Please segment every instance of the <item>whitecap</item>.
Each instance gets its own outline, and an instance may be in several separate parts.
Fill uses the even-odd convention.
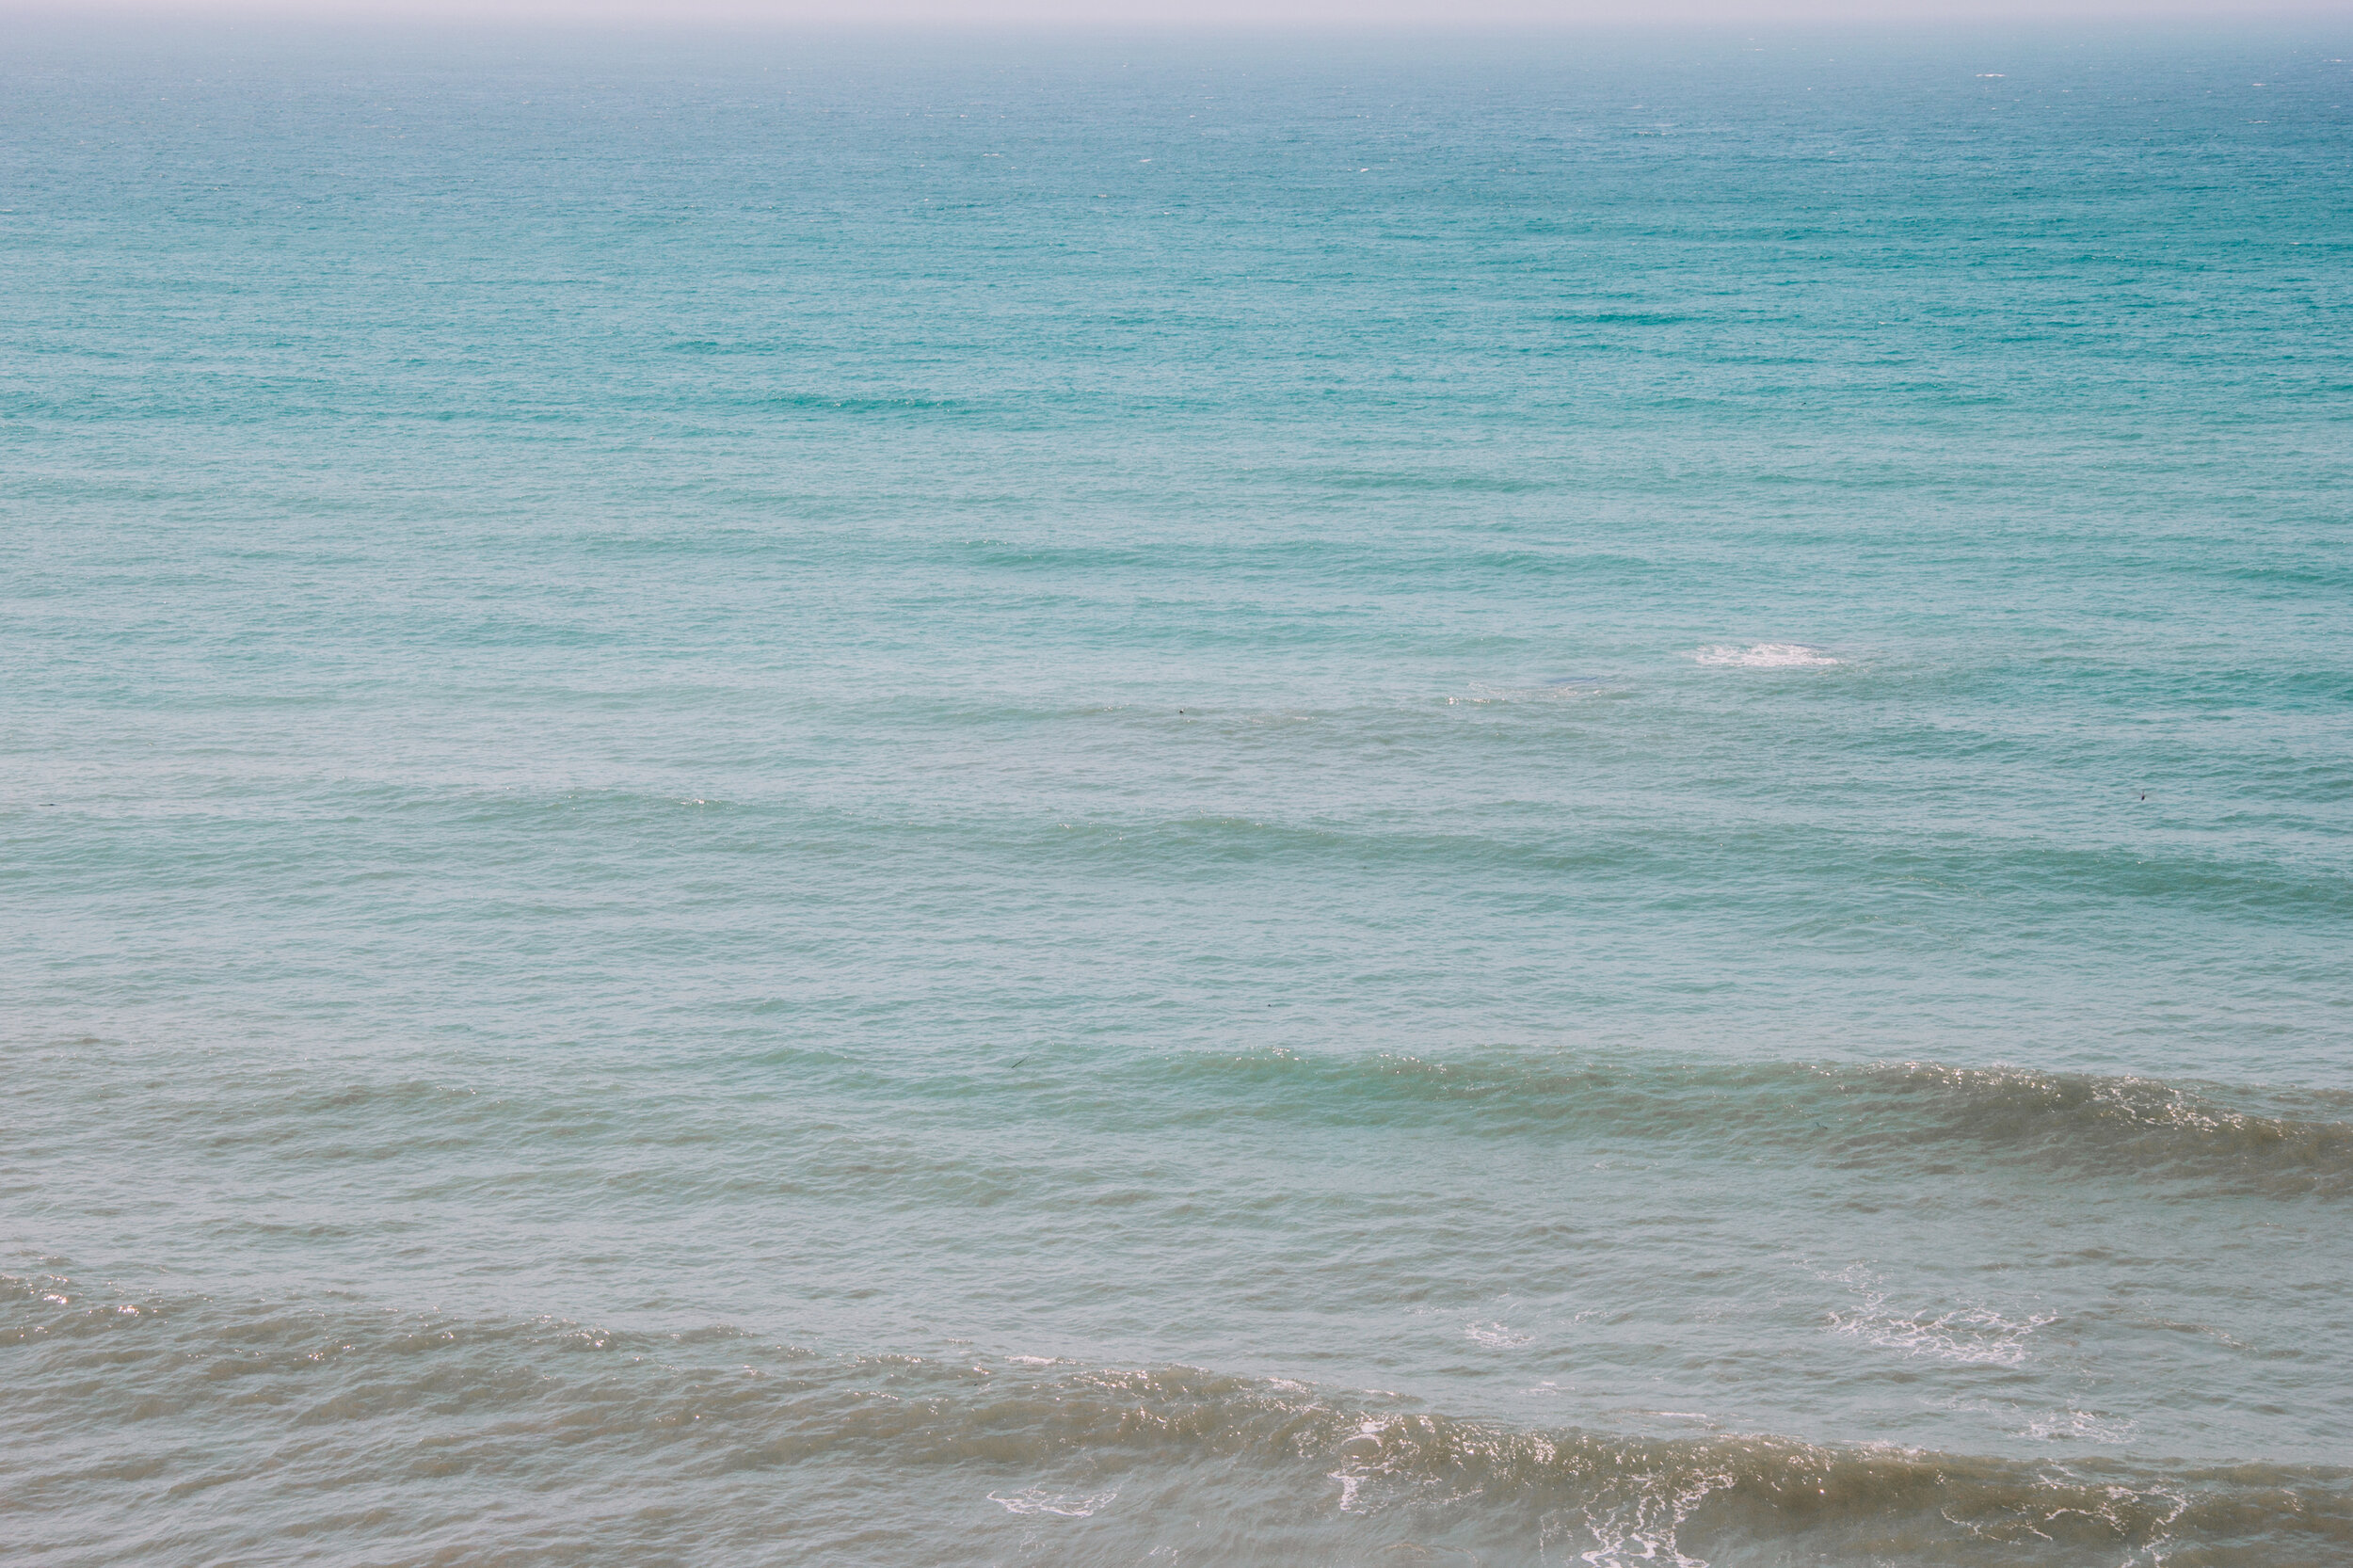
[[[1042,1488],[1032,1487],[1008,1496],[991,1492],[987,1497],[1016,1515],[1048,1515],[1076,1518],[1089,1517],[1115,1499],[1117,1491],[1081,1496],[1069,1496],[1050,1493]]]
[[[1814,668],[1837,664],[1841,662],[1819,646],[1797,643],[1760,643],[1745,646],[1726,644],[1706,646],[1695,651],[1691,658],[1702,665],[1756,668]]]
[[[2028,1419],[2025,1435],[2037,1441],[2077,1440],[2107,1444],[2127,1442],[2136,1424],[2131,1418],[2105,1416],[2096,1413],[2073,1408]]]
[[[2056,1315],[2033,1315],[2014,1320],[1984,1305],[1966,1305],[1937,1312],[1903,1314],[1888,1309],[1886,1295],[1866,1272],[1851,1269],[1831,1277],[1853,1289],[1862,1300],[1858,1308],[1833,1310],[1828,1316],[1829,1332],[1859,1338],[1872,1347],[1907,1355],[1963,1365],[2018,1366],[2027,1357],[2027,1337],[2056,1320]]]
[[[1465,1325],[1465,1336],[1480,1344],[1495,1348],[1513,1348],[1528,1344],[1532,1340],[1532,1336],[1512,1330],[1500,1321],[1489,1321]]]
[[[1340,1446],[1341,1466],[1327,1476],[1340,1484],[1339,1511],[1344,1513],[1377,1511],[1374,1505],[1359,1498],[1366,1480],[1394,1475],[1394,1463],[1387,1448],[1387,1424],[1377,1417],[1366,1416],[1361,1418],[1357,1432]]]
[[[1729,1472],[1677,1476],[1638,1474],[1616,1479],[1571,1518],[1565,1510],[1545,1516],[1540,1527],[1540,1550],[1559,1545],[1573,1550],[1589,1539],[1593,1547],[1577,1553],[1578,1560],[1596,1568],[1632,1568],[1633,1564],[1672,1564],[1673,1568],[1709,1568],[1708,1560],[1689,1555],[1678,1546],[1677,1533],[1698,1504],[1714,1492],[1733,1485],[1735,1478]]]
[[[1958,1364],[2017,1366],[2026,1358],[2026,1337],[2056,1319],[2046,1315],[2013,1320],[1985,1307],[1959,1308],[1938,1314],[1894,1315],[1881,1312],[1874,1302],[1859,1312],[1832,1314],[1833,1331],[1858,1336],[1876,1348]]]
[[[1600,695],[1608,690],[1607,683],[1599,677],[1569,676],[1546,680],[1536,684],[1512,685],[1472,682],[1466,696],[1447,697],[1449,705],[1467,704],[1476,706],[1517,702],[1568,700]]]

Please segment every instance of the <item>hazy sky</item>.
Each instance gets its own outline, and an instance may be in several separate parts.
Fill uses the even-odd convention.
[[[321,21],[402,18],[608,24],[753,24],[792,27],[849,25],[1126,27],[1564,27],[1658,24],[1753,24],[2066,22],[2296,17],[2353,23],[2353,0],[78,0],[71,6],[0,0],[0,13],[145,13],[182,16],[266,16]]]

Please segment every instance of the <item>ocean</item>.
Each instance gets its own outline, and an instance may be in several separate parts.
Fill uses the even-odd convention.
[[[2353,28],[1212,39],[315,31],[15,20],[0,53],[0,1529],[10,1564],[1373,1564],[2297,1568],[2353,1558]]]

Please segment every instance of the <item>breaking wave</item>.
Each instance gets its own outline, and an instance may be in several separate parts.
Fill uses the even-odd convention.
[[[2342,1197],[2353,1190],[2353,1097],[2315,1091],[2284,1092],[2171,1083],[2150,1079],[1911,1062],[1871,1064],[1737,1063],[1651,1052],[1561,1054],[1497,1053],[1438,1061],[1413,1056],[1267,1052],[1165,1058],[1138,1071],[1178,1080],[1218,1102],[1218,1113],[1371,1124],[1444,1123],[1470,1135],[1508,1137],[1564,1135],[1645,1146],[1682,1142],[1778,1148],[1847,1166],[1904,1166],[1948,1161],[1972,1149],[2046,1169],[2126,1175],[2147,1183],[2175,1182],[2197,1193]],[[1247,1107],[1231,1107],[1235,1089],[1249,1090]]]
[[[1523,1430],[1426,1411],[1405,1401],[1176,1367],[1078,1369],[1028,1358],[817,1355],[720,1328],[679,1336],[606,1332],[557,1320],[485,1321],[363,1310],[83,1293],[68,1279],[0,1277],[0,1331],[15,1438],[0,1463],[19,1537],[44,1544],[28,1560],[192,1560],[218,1555],[276,1559],[289,1518],[309,1551],[410,1561],[476,1560],[503,1545],[569,1562],[771,1559],[697,1523],[730,1509],[815,1561],[946,1561],[926,1528],[945,1516],[968,1521],[958,1550],[988,1556],[987,1529],[1051,1530],[1078,1560],[1141,1562],[1179,1538],[1208,1561],[1345,1560],[1366,1551],[1469,1552],[1491,1563],[1957,1563],[2250,1564],[2340,1560],[2353,1549],[2353,1471],[2260,1465],[2164,1474],[2113,1461],[2041,1464],[1753,1434],[1664,1440],[1571,1428]],[[136,1425],[139,1461],[111,1458]]]

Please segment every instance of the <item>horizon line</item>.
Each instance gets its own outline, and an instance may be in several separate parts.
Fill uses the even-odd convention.
[[[1561,36],[1684,32],[1813,34],[1833,29],[1854,36],[1896,36],[1978,29],[2015,34],[2353,23],[2353,14],[2338,0],[1948,0],[1893,19],[1869,0],[1825,0],[1811,6],[1769,0],[1677,0],[1623,8],[1608,0],[1571,7],[1519,0],[1435,8],[1427,0],[1373,0],[1338,10],[1313,0],[1136,0],[1114,10],[1078,0],[877,0],[853,8],[797,0],[782,5],[756,0],[363,0],[325,8],[312,0],[83,0],[72,5],[0,3],[0,23],[102,29],[140,24],[277,27],[311,31],[355,31],[419,25],[455,32],[715,32],[812,36],[904,35],[1259,36]]]

